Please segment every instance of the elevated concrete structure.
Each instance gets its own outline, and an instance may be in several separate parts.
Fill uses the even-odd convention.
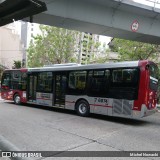
[[[90,32],[96,34],[127,39],[145,42],[150,43],[160,44],[160,10],[151,7],[136,3],[132,1],[126,0],[121,1],[117,0],[118,1],[110,0],[80,0],[82,1],[76,0],[43,0],[47,6],[47,11],[39,14],[33,17],[33,22],[62,27],[70,29],[73,29],[85,32]]]
[[[29,18],[28,21],[49,25],[55,26],[87,32],[102,35],[127,39],[145,42],[151,43],[160,44],[160,10],[153,7],[148,6],[134,2],[130,0],[40,0],[43,1],[48,10]],[[38,2],[40,1],[34,0]]]

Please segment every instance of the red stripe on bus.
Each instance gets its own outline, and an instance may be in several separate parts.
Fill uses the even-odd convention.
[[[97,106],[109,108],[112,108],[112,106],[101,105],[97,104],[88,104],[92,106]],[[68,101],[64,101],[67,103],[76,103],[73,101],[74,102]]]

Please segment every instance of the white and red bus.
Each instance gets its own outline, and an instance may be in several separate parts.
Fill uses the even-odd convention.
[[[12,70],[5,70],[1,81],[2,91],[1,95],[4,100],[13,100],[15,104],[26,103],[55,107],[58,107],[71,110],[76,110],[79,115],[86,116],[90,113],[102,114],[104,115],[125,117],[132,118],[138,118],[147,116],[156,112],[158,80],[158,68],[156,64],[147,60],[140,61],[133,61],[101,64],[79,65],[56,65],[47,67]]]

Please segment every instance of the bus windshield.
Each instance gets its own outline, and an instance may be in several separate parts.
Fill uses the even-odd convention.
[[[15,70],[11,71],[7,71],[3,73],[2,80],[1,85],[2,83],[2,89],[7,90],[9,89],[26,90],[26,73],[22,73],[22,72],[18,70]]]
[[[1,86],[2,89],[9,89],[10,87],[11,77],[10,73],[4,73],[2,77]]]
[[[156,65],[152,64],[149,65],[150,80],[150,89],[156,91],[157,91],[158,87],[158,67]]]

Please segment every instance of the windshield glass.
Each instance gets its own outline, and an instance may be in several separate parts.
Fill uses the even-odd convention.
[[[155,90],[153,91],[157,91],[158,87],[158,67],[156,65],[152,64],[149,65],[150,80],[150,89]]]
[[[150,76],[157,79],[158,81],[158,67],[156,65],[150,64],[149,67]]]
[[[1,86],[2,88],[8,86],[6,87],[10,87],[11,77],[10,73],[4,73],[2,77]]]

